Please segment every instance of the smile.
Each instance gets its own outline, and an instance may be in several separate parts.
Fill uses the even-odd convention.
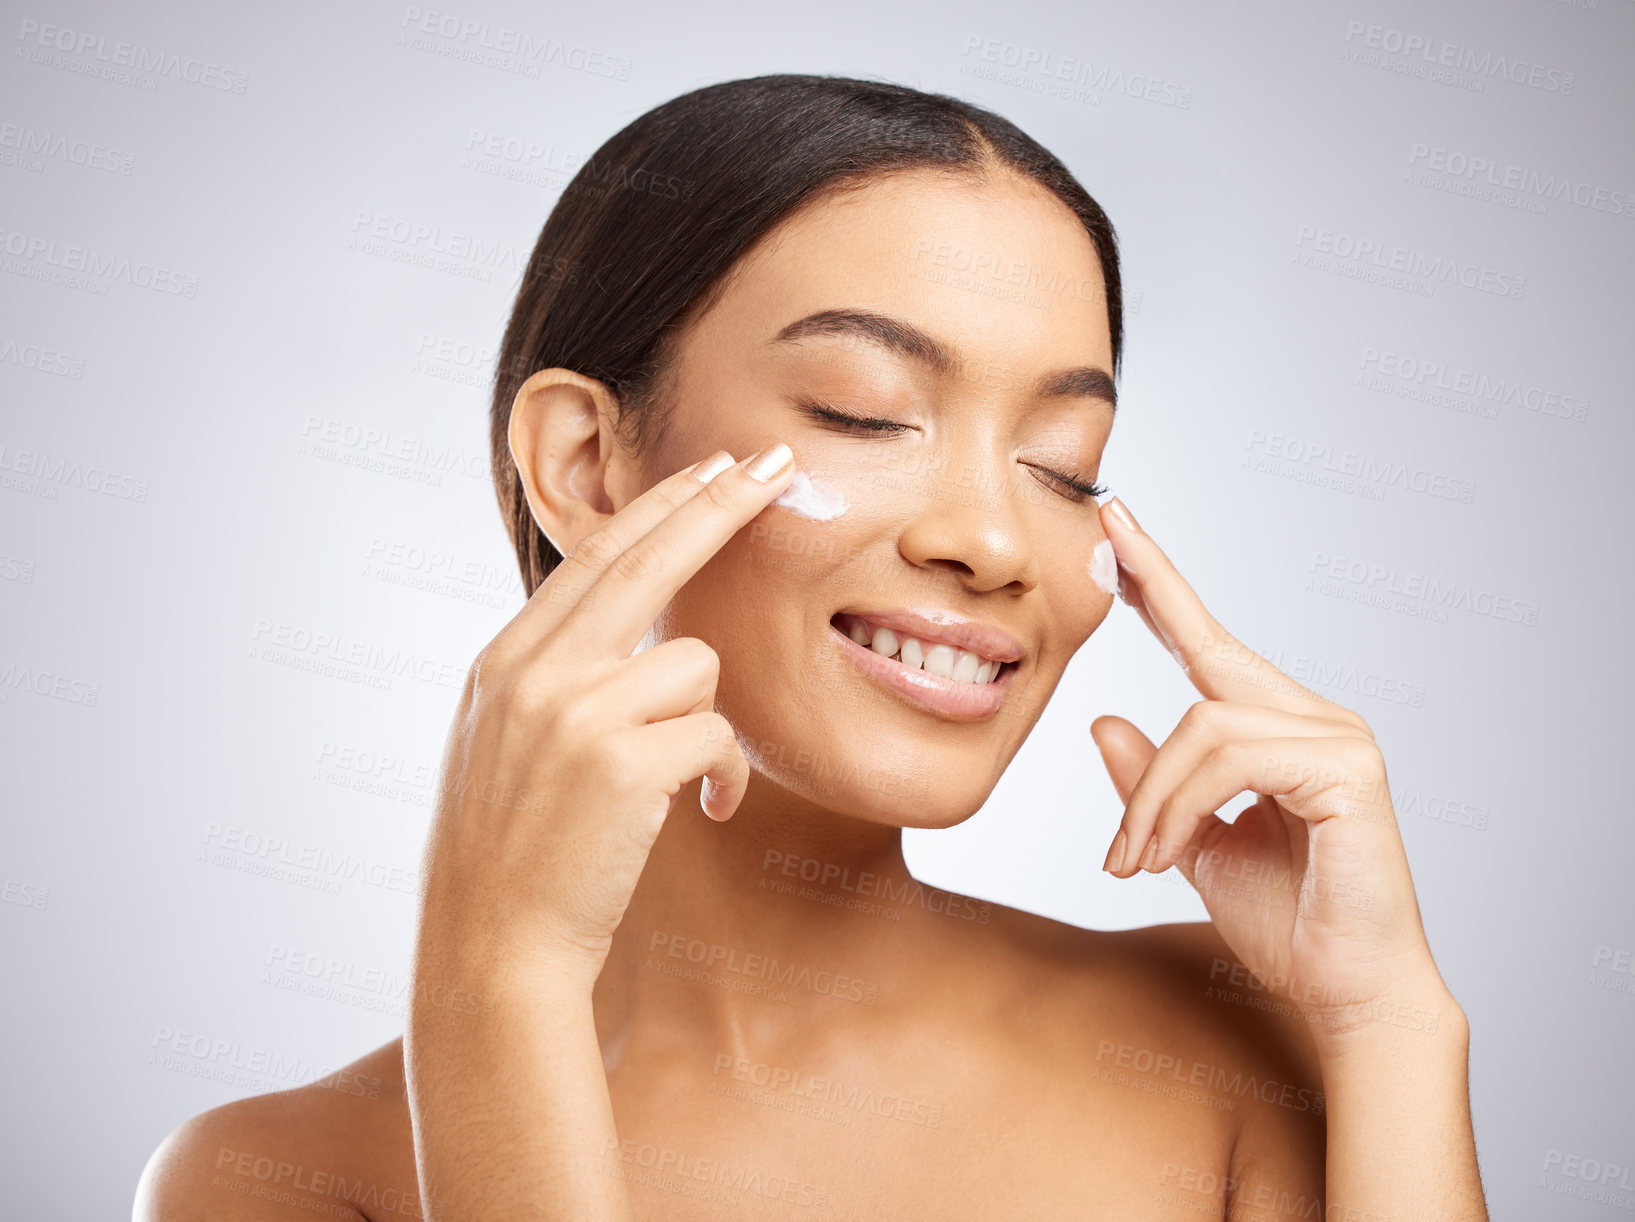
[[[869,648],[881,656],[895,660],[908,669],[922,669],[928,673],[960,683],[983,684],[993,682],[1004,662],[974,649],[961,648],[950,642],[929,634],[917,637],[871,621],[860,615],[842,612],[837,614],[832,622],[855,642]]]
[[[913,612],[858,613],[839,612],[830,621],[848,657],[866,675],[901,696],[932,711],[959,719],[987,717],[1001,708],[1022,651],[1016,639],[1001,630],[946,616],[936,622]]]

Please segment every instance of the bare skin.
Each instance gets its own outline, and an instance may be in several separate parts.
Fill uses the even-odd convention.
[[[1099,263],[1082,226],[1051,194],[1003,173],[978,184],[915,171],[807,209],[741,260],[719,300],[683,337],[667,430],[640,456],[617,443],[608,388],[565,369],[537,372],[517,395],[510,440],[537,522],[569,560],[479,657],[454,722],[427,856],[408,1034],[348,1067],[379,1086],[373,1099],[317,1086],[241,1101],[194,1118],[156,1151],[137,1193],[137,1219],[276,1218],[321,1201],[338,1217],[676,1218],[732,1217],[1484,1218],[1465,1085],[1465,1024],[1426,947],[1373,736],[1359,716],[1319,698],[1250,653],[1217,624],[1146,532],[1061,481],[1098,473],[1114,409],[1084,378],[1067,394],[1040,394],[1041,376],[1112,366]],[[1108,857],[1116,876],[1173,867],[1201,892],[1214,922],[1103,934],[917,885],[905,867],[901,828],[954,826],[978,810],[1114,598],[1090,576],[1101,541],[1113,545],[1124,594],[1203,696],[1159,747],[1120,717],[1098,719],[1094,737],[1126,809]],[[840,650],[829,618],[841,609],[942,607],[1007,630],[1022,646],[1001,712],[972,719],[936,713],[868,679]],[[702,487],[687,466],[720,450],[747,457],[778,441],[853,508],[823,523],[772,505],[794,468],[761,484],[736,465]],[[952,250],[1008,267],[1056,269],[1073,289],[1040,305],[933,274]],[[956,355],[950,367],[842,328],[779,342],[786,324],[836,309],[906,321]],[[897,433],[846,432],[801,407],[802,398],[908,426]],[[1211,814],[1244,791],[1262,796],[1229,824]]]

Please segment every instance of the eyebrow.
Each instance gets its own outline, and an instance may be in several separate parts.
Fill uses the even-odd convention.
[[[795,343],[813,336],[852,336],[921,363],[942,376],[953,377],[960,371],[960,361],[939,341],[906,321],[862,309],[834,309],[817,312],[786,325],[770,340],[770,344]],[[1113,377],[1100,367],[1079,367],[1040,376],[1033,385],[1033,396],[1041,398],[1089,397],[1101,399],[1116,411],[1116,389]]]

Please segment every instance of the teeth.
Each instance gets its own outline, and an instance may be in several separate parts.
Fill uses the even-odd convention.
[[[928,672],[946,678],[951,678],[958,652],[951,646],[939,643],[932,646],[927,652],[924,659],[924,669]]]
[[[870,647],[876,652],[884,656],[890,657],[898,652],[900,644],[897,636],[891,629],[882,627],[874,630]]]
[[[854,641],[885,657],[894,658],[910,669],[923,669],[929,673],[961,683],[982,684],[993,682],[1003,664],[995,660],[984,660],[978,654],[942,643],[926,646],[916,638],[900,635],[889,628],[881,627],[871,629],[863,620],[852,619],[846,633]]]

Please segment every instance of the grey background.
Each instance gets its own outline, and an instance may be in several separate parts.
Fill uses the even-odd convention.
[[[1635,280],[1634,2],[1253,3],[832,5],[820,9],[646,4],[613,10],[462,0],[437,12],[541,40],[547,56],[471,62],[481,37],[416,32],[405,5],[6,5],[0,40],[0,736],[5,756],[0,928],[5,964],[1,1214],[19,1217],[121,1217],[147,1154],[182,1119],[225,1100],[306,1081],[397,1035],[401,1019],[379,1005],[407,969],[415,871],[435,764],[464,666],[520,604],[520,588],[486,475],[485,384],[522,263],[571,169],[635,115],[696,85],[777,70],[870,75],[960,95],[1002,112],[1066,160],[1119,227],[1131,304],[1122,408],[1102,473],[1234,632],[1305,681],[1365,714],[1381,739],[1433,949],[1471,1021],[1476,1132],[1495,1216],[1601,1219],[1631,1207],[1573,1195],[1594,1186],[1546,1171],[1551,1154],[1635,1166],[1630,1033],[1635,1004],[1629,864],[1627,665],[1630,284]],[[1092,716],[1120,711],[1160,740],[1196,695],[1126,607],[1119,607],[1071,665],[1051,707],[982,813],[958,830],[909,834],[910,865],[930,881],[1090,927],[1203,918],[1185,882],[1099,873],[1119,808],[1086,733]],[[1569,181],[1618,212],[1532,191],[1497,200],[1414,177],[1432,158],[1415,146]],[[1420,275],[1404,286],[1367,278],[1359,241],[1517,288],[1510,297]],[[1385,47],[1412,38],[1517,73],[1430,80]],[[1530,608],[1531,623],[1382,591],[1412,580]],[[278,987],[328,960],[378,984],[327,997]],[[301,853],[357,869],[335,892],[311,885],[324,871],[251,872]],[[111,68],[121,41],[143,48],[159,70]],[[1049,74],[1065,55],[1084,61],[1076,95]],[[355,651],[365,662],[328,674],[301,667]],[[1335,487],[1325,466],[1387,471]],[[70,274],[71,246],[93,251],[102,268]],[[1440,377],[1489,389],[1426,395]],[[1445,372],[1415,381],[1402,357]]]

